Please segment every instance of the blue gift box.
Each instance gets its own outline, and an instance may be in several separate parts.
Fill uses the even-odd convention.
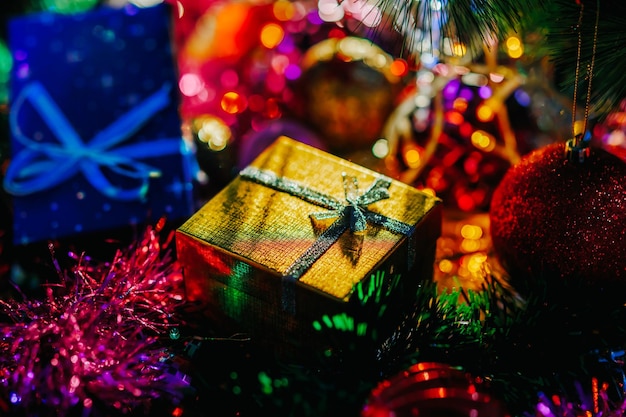
[[[11,160],[4,179],[5,190],[12,194],[15,244],[22,244],[158,220],[162,216],[171,219],[183,219],[193,213],[192,182],[195,157],[182,137],[178,101],[177,76],[170,38],[171,18],[169,6],[161,5],[147,8],[126,7],[119,9],[104,7],[76,15],[41,13],[14,18],[9,25],[9,44],[14,60],[10,84]]]

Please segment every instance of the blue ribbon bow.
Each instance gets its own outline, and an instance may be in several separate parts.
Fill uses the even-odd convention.
[[[115,147],[132,137],[148,120],[169,104],[169,85],[165,85],[94,136],[91,140],[84,142],[41,83],[33,82],[24,87],[14,103],[10,117],[10,126],[13,137],[26,147],[14,156],[4,178],[4,187],[10,193],[19,197],[49,189],[63,182],[81,172],[90,184],[107,197],[118,200],[127,201],[144,199],[148,191],[150,178],[161,176],[159,170],[136,159],[159,157],[183,152],[185,145],[182,138],[160,139],[143,143]],[[57,139],[59,143],[47,142],[39,142],[25,135],[19,126],[18,115],[28,100]],[[139,183],[136,187],[125,188],[113,184],[104,174],[103,168],[108,168],[111,172]]]
[[[274,189],[300,198],[308,202],[332,210],[328,212],[310,214],[317,220],[337,218],[299,258],[294,261],[283,274],[283,288],[282,301],[283,309],[295,315],[295,284],[314,263],[334,244],[345,231],[349,229],[354,233],[365,231],[368,223],[375,224],[393,232],[407,236],[413,232],[414,227],[408,224],[368,210],[369,205],[378,201],[389,198],[388,188],[391,184],[391,179],[380,174],[366,191],[360,194],[357,179],[342,173],[346,200],[342,202],[329,195],[324,194],[291,180],[279,177],[273,172],[252,167],[247,167],[240,173],[240,177]]]

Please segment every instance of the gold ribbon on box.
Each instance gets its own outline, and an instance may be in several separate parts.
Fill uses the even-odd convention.
[[[322,220],[335,219],[317,238],[315,242],[287,268],[282,277],[283,283],[282,305],[283,309],[291,313],[295,313],[295,284],[302,276],[339,238],[345,231],[350,230],[352,234],[366,231],[368,223],[384,228],[392,232],[408,236],[413,232],[414,227],[408,224],[369,210],[368,205],[390,197],[388,189],[391,184],[392,179],[379,174],[367,190],[360,194],[357,179],[342,172],[345,201],[341,201],[329,195],[320,192],[287,178],[280,177],[270,170],[263,170],[249,166],[239,173],[241,178],[257,183],[302,199],[310,203],[331,210],[326,212],[312,213],[308,216],[315,220]],[[413,262],[415,258],[415,251],[409,241],[409,262]]]

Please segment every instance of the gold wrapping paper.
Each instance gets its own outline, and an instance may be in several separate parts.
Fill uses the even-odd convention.
[[[199,246],[207,245],[205,259],[208,264],[218,259],[232,269],[234,259],[269,272],[263,279],[274,279],[276,283],[259,284],[263,288],[280,286],[280,277],[306,250],[316,243],[320,233],[330,222],[312,222],[311,214],[329,211],[301,198],[243,178],[237,177],[183,225],[178,232],[201,242]],[[357,235],[348,230],[300,277],[298,286],[302,284],[333,298],[348,301],[355,285],[366,277],[406,239],[420,239],[420,236],[407,236],[369,223],[365,232]],[[376,177],[374,172],[286,137],[281,137],[252,163],[252,167],[273,172],[279,177],[291,180],[341,201],[346,199],[342,177],[343,173],[356,178],[361,192],[369,187]],[[392,181],[388,189],[390,197],[370,204],[367,209],[415,227],[439,207],[439,200],[398,181]],[[435,243],[438,229],[426,235],[427,245],[417,244],[417,248]],[[244,290],[251,286],[243,284]]]

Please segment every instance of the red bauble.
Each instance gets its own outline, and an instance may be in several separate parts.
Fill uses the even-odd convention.
[[[516,281],[528,279],[561,283],[573,280],[597,288],[609,288],[626,285],[626,163],[605,150],[592,148],[589,157],[582,163],[569,162],[565,155],[565,144],[558,143],[533,151],[509,170],[495,190],[490,209],[491,232],[495,254],[510,275],[514,286]]]
[[[361,412],[361,417],[442,417],[466,417],[475,415],[481,417],[503,417],[508,415],[503,404],[485,391],[481,378],[475,378],[463,371],[447,364],[432,362],[425,362],[415,364],[403,371],[380,383],[371,392],[367,402]]]

